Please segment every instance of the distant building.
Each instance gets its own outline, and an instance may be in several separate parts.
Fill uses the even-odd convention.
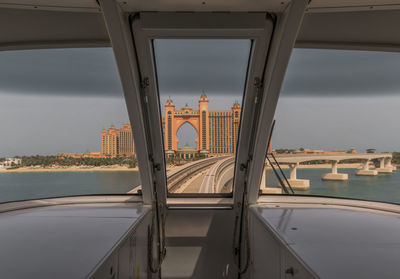
[[[8,168],[16,165],[20,165],[22,163],[22,159],[18,158],[6,158],[5,161],[1,162],[0,163],[0,168]]]
[[[188,123],[197,131],[196,145],[197,144],[196,152],[205,156],[233,155],[236,151],[236,147],[241,113],[241,108],[239,103],[235,101],[230,110],[222,110],[212,111],[208,109],[208,100],[206,95],[202,94],[199,101],[199,110],[193,109],[187,105],[180,109],[176,110],[172,100],[168,99],[165,105],[165,115],[162,120],[164,135],[164,145],[166,156],[171,156],[178,152],[178,139],[176,134],[183,124]]]
[[[369,153],[375,153],[376,151],[376,149],[374,148],[373,148],[366,149],[366,152]]]
[[[347,152],[347,153],[352,154],[356,154],[357,152],[354,148],[350,148]]]
[[[196,149],[190,146],[186,145],[184,147],[180,148],[178,148],[177,154],[179,158],[184,159],[193,159],[198,157],[198,153]]]
[[[122,129],[116,129],[112,124],[108,130],[103,129],[101,136],[101,155],[108,157],[115,157],[130,156],[134,155],[135,150],[134,149],[134,143],[131,126],[130,124],[123,124]]]

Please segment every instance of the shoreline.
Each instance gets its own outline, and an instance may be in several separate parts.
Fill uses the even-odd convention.
[[[42,172],[99,172],[106,171],[104,172],[115,171],[138,171],[138,167],[132,168],[130,168],[122,166],[117,166],[119,167],[90,167],[78,168],[74,167],[58,168],[34,168],[24,167],[13,169],[0,169],[0,173],[21,173]]]

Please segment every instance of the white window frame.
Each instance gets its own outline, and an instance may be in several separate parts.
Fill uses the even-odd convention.
[[[157,183],[157,191],[164,192],[171,198],[188,198],[196,204],[196,198],[213,197],[228,197],[233,204],[235,200],[240,200],[243,193],[243,182],[246,171],[243,167],[248,161],[251,129],[253,129],[253,113],[259,91],[255,83],[255,79],[262,79],[269,45],[273,30],[273,19],[266,13],[167,13],[145,12],[134,15],[131,19],[132,28],[140,72],[142,80],[148,81],[148,95],[146,95],[149,114],[149,126],[154,148],[154,161],[160,162],[163,170],[162,180]],[[167,194],[166,187],[167,187],[164,154],[164,143],[162,129],[160,105],[153,48],[153,39],[248,39],[252,41],[252,45],[249,62],[242,105],[242,115],[240,124],[235,166],[235,173],[233,187],[233,193],[228,195],[208,194],[204,195],[198,194],[183,195]]]

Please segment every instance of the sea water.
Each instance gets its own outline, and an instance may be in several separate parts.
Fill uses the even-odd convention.
[[[0,173],[0,202],[42,198],[47,197],[56,197],[76,195],[107,194],[124,194],[131,190],[140,184],[140,176],[138,171],[89,171],[87,172],[46,172],[6,173]]]
[[[48,197],[55,197],[81,195],[104,194],[124,194],[131,190],[140,184],[140,176],[138,171],[91,171],[86,172],[52,172],[0,173],[0,202],[43,198]],[[400,203],[400,170],[390,174],[380,174],[377,176],[355,176],[355,169],[339,169],[339,173],[347,173],[349,177],[348,181],[321,181],[322,174],[330,172],[330,169],[297,169],[297,179],[310,179],[310,189],[307,191],[296,191],[297,194],[344,197],[389,202]],[[267,179],[268,187],[277,187],[278,183],[272,170],[267,170]],[[288,178],[288,170],[283,170]]]
[[[400,170],[389,174],[379,174],[376,176],[356,176],[355,173],[356,169],[342,168],[338,169],[339,173],[348,173],[348,181],[323,181],[321,178],[323,174],[331,172],[331,169],[301,169],[297,168],[297,179],[310,179],[310,189],[306,191],[295,191],[296,194],[315,195],[353,198],[360,199],[389,202],[400,203]],[[272,170],[267,170],[267,183],[268,187],[275,187],[279,184]],[[289,177],[289,171],[284,168],[284,172],[287,178]]]

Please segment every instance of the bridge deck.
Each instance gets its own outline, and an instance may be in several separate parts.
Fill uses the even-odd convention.
[[[353,159],[368,160],[384,158],[392,158],[392,153],[359,153],[355,154],[299,154],[282,154],[274,155],[279,163],[298,163],[317,160],[340,161],[348,160]]]

